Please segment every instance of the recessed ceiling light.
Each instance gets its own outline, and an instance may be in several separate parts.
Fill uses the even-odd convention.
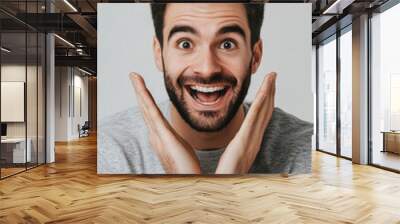
[[[73,48],[75,48],[75,45],[74,45],[70,42],[60,36],[56,34],[53,35],[65,43]]]
[[[85,70],[78,67],[78,71],[79,70],[84,73],[90,76],[91,76],[93,75],[89,72]]]
[[[355,0],[337,0],[327,8],[322,14],[339,14],[343,13],[343,9],[350,5]]]
[[[10,53],[12,51],[4,47],[1,47],[1,51],[3,51],[7,53]]]
[[[69,0],[64,0],[64,1],[74,12],[78,12],[78,10],[69,2],[67,1]]]

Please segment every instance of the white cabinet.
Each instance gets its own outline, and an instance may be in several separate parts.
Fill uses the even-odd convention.
[[[32,142],[30,138],[27,138],[26,142],[25,143],[25,138],[10,138],[6,139],[2,139],[1,141],[2,147],[12,148],[12,163],[20,163],[31,162],[32,160],[32,155],[31,151],[32,146]],[[27,144],[26,151],[25,150],[25,144]]]

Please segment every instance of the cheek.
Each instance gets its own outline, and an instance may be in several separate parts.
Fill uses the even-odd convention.
[[[187,58],[183,57],[175,52],[168,51],[170,52],[164,52],[164,64],[166,72],[173,81],[177,80],[180,75],[184,72],[187,66],[187,62],[184,61],[188,59]]]
[[[228,70],[230,74],[234,75],[236,79],[240,82],[243,82],[245,78],[249,75],[250,71],[249,72],[251,57],[250,59],[250,55],[240,56],[228,56],[224,55],[226,56],[221,56],[219,57],[221,62],[222,65],[223,63],[224,68]]]

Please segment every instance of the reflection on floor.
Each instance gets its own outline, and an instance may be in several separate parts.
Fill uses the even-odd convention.
[[[393,153],[389,152],[383,152],[376,150],[378,151],[374,151],[373,158],[373,163],[378,165],[386,167],[400,171],[400,155],[398,154]]]
[[[25,170],[25,168],[1,168],[1,177],[4,178],[11,175],[15,174],[19,172],[21,172]]]
[[[369,166],[355,165],[350,161],[319,152],[313,152],[313,170],[311,174],[282,177],[278,175],[196,176],[172,176],[96,175],[96,138],[90,137],[73,142],[56,145],[56,163],[42,166],[0,181],[0,223],[234,223],[392,223],[399,223],[400,218],[400,192],[400,175],[395,173]]]
[[[33,163],[28,163],[25,168],[25,164],[21,164],[15,165],[11,164],[9,165],[2,165],[6,167],[2,167],[0,171],[1,173],[1,178],[4,178],[11,175],[24,171],[33,167],[37,166],[37,164]]]

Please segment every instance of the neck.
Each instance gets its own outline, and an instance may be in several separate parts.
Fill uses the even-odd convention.
[[[208,150],[218,148],[226,147],[233,138],[238,131],[244,119],[245,115],[243,103],[239,108],[233,119],[229,123],[226,127],[219,131],[211,132],[200,132],[195,130],[191,127],[186,122],[180,115],[175,106],[171,104],[171,125],[177,132],[183,138],[194,148],[198,150]]]

